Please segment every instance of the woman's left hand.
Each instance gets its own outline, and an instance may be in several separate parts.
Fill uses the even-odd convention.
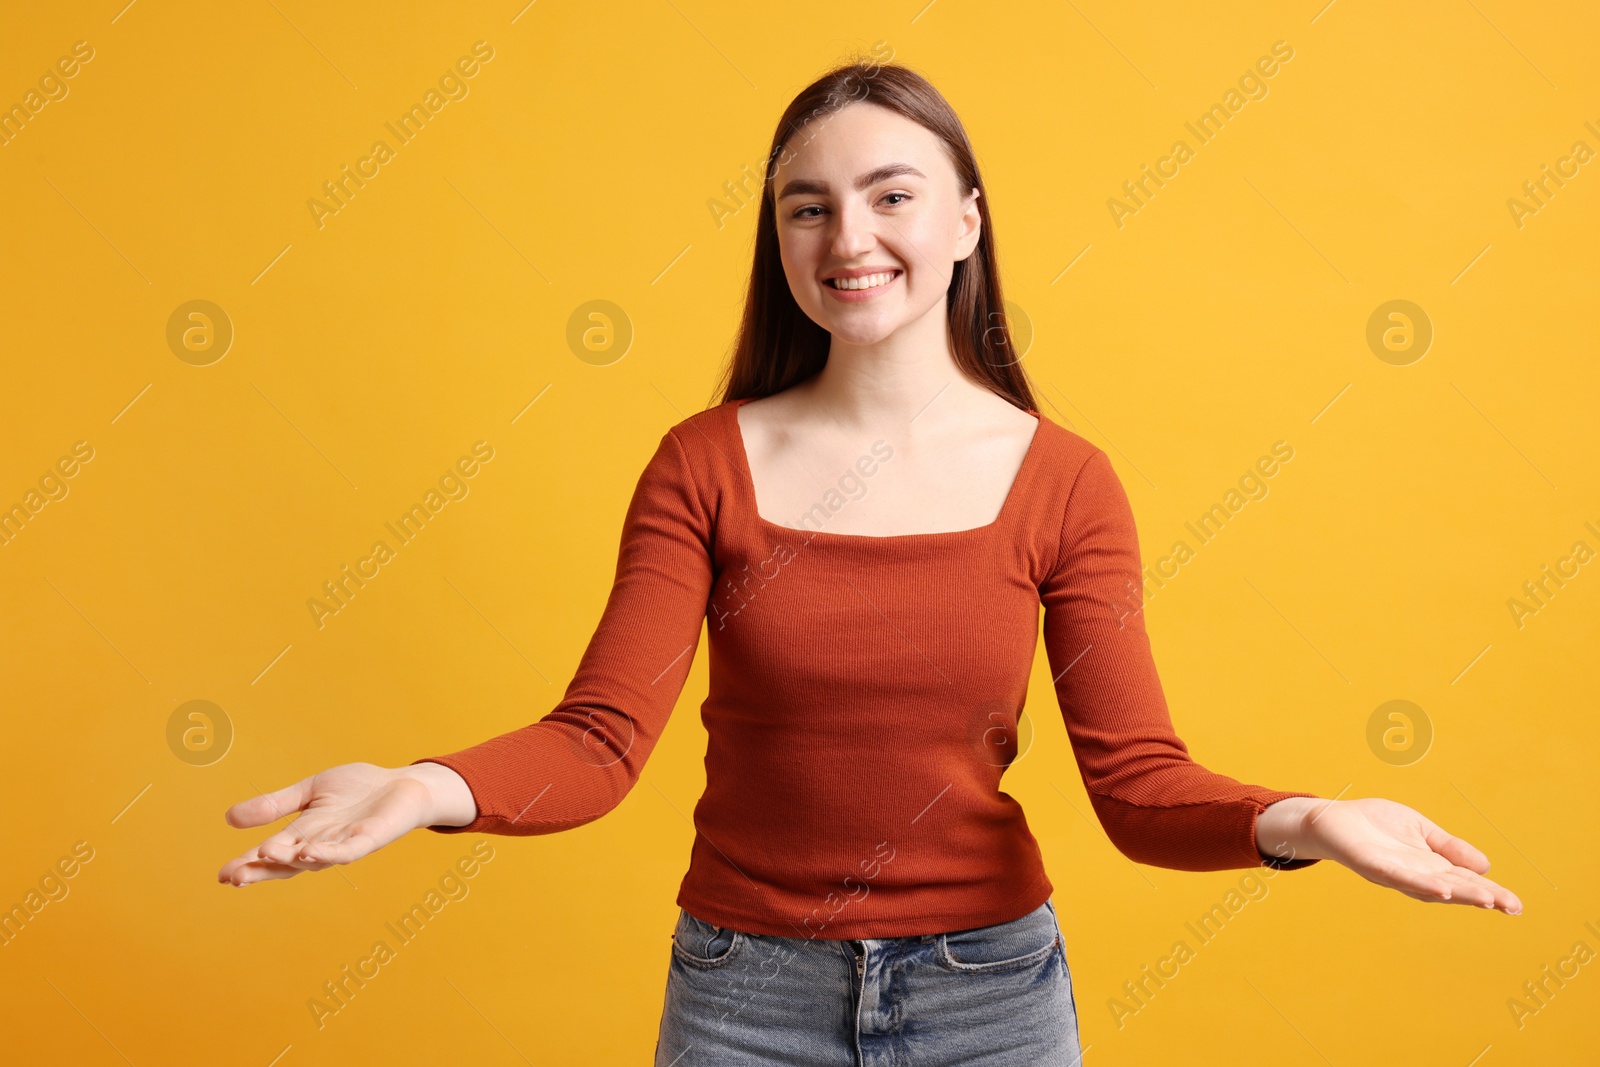
[[[1522,913],[1522,903],[1515,894],[1482,875],[1491,867],[1487,856],[1465,840],[1450,835],[1418,811],[1382,797],[1330,802],[1319,798],[1289,798],[1268,806],[1258,818],[1258,842],[1264,854],[1335,860],[1370,881],[1426,902],[1445,902],[1493,908],[1512,916]],[[1285,805],[1294,805],[1277,813],[1273,810]]]

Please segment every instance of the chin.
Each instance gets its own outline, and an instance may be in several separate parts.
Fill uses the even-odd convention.
[[[899,329],[901,324],[896,323],[884,324],[866,324],[858,323],[839,323],[825,324],[825,328],[832,337],[855,346],[865,346],[877,343],[889,337]]]

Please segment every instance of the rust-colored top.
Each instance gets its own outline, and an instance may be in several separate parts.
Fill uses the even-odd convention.
[[[611,811],[634,786],[680,695],[704,626],[709,637],[709,690],[701,710],[708,737],[705,792],[694,809],[696,838],[676,903],[710,923],[757,934],[830,939],[909,936],[989,925],[1020,917],[1043,903],[1053,891],[1020,804],[998,787],[1010,759],[1044,614],[1043,639],[1061,711],[1093,809],[1115,846],[1138,863],[1188,870],[1304,866],[1318,861],[1263,858],[1255,843],[1255,818],[1269,802],[1313,793],[1276,791],[1240,782],[1194,763],[1173,728],[1144,627],[1138,542],[1130,504],[1105,452],[1043,416],[996,521],[962,531],[879,536],[830,533],[825,520],[863,492],[893,450],[880,441],[809,514],[810,530],[793,529],[759,517],[734,400],[700,412],[668,429],[638,481],[624,521],[614,587],[565,697],[545,718],[453,754],[428,758],[461,773],[476,799],[478,817],[465,827],[431,827],[445,833],[546,834],[582,825]]]

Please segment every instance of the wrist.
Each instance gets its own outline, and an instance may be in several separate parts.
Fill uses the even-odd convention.
[[[1271,858],[1283,861],[1323,859],[1328,857],[1317,848],[1313,824],[1314,819],[1330,805],[1338,802],[1312,797],[1291,797],[1281,799],[1266,806],[1257,817],[1255,831],[1257,851],[1264,858]]]
[[[400,777],[420,784],[424,797],[417,827],[445,826],[456,827],[468,825],[476,819],[477,813],[475,800],[463,777],[448,766],[430,761],[424,761],[395,769]]]

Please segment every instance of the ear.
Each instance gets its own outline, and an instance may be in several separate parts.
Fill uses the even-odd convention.
[[[964,261],[974,251],[981,236],[982,218],[978,205],[978,197],[982,194],[975,186],[971,191],[963,209],[960,220],[961,224],[956,243],[954,261]]]

